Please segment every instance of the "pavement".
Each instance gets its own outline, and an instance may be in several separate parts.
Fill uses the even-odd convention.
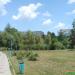
[[[1,52],[0,53],[0,75],[12,75],[10,69],[8,59],[5,53]]]

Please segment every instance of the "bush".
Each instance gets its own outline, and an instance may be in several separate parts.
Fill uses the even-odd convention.
[[[60,42],[56,42],[55,44],[54,42],[55,49],[64,49],[65,48],[63,44]]]
[[[38,54],[31,51],[29,51],[26,53],[26,57],[28,57],[28,60],[32,61],[36,61],[38,56]]]
[[[26,57],[29,57],[31,55],[31,51],[26,51]]]
[[[51,48],[52,50],[56,50],[59,49],[57,50],[61,49],[65,49],[65,46],[60,42],[58,41],[51,44]]]
[[[23,59],[25,56],[25,52],[23,51],[18,51],[16,54],[18,60]]]
[[[7,51],[7,48],[5,47],[1,47],[0,50],[3,51]]]
[[[32,61],[36,61],[37,59],[37,54],[31,54],[28,59]]]

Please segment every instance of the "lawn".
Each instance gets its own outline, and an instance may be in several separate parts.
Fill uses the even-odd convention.
[[[63,51],[59,50],[54,50],[56,51],[36,51],[39,55],[38,60],[36,61],[28,61],[25,57],[25,74],[23,75],[73,75],[74,74],[75,75],[75,73],[71,73],[72,74],[68,73],[73,71],[74,72],[75,70],[75,51],[61,50]],[[15,56],[13,56],[12,58],[11,56],[11,61],[16,73],[16,75],[20,75],[19,72],[18,66],[18,62]]]

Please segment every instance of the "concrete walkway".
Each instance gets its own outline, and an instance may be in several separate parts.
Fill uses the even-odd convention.
[[[0,75],[12,75],[10,69],[8,59],[6,55],[7,54],[5,54],[1,52],[0,53]]]

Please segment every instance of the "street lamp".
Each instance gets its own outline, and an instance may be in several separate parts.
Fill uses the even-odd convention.
[[[10,33],[9,37],[9,41],[10,53],[10,57],[12,55],[12,51],[13,41],[13,37]]]
[[[12,50],[13,42],[11,38],[10,41],[10,50]]]

